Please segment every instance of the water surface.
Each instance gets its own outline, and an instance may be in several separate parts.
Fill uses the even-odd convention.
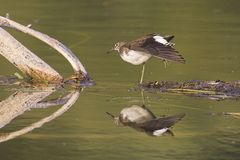
[[[96,86],[85,88],[75,105],[62,116],[34,131],[10,141],[0,144],[0,151],[1,159],[8,160],[16,159],[20,160],[61,159],[68,160],[83,159],[147,159],[151,160],[160,159],[170,160],[175,159],[189,159],[193,160],[208,159],[240,159],[240,134],[239,119],[228,116],[209,116],[209,112],[239,112],[240,101],[230,100],[216,101],[173,94],[163,94],[145,93],[146,104],[157,116],[181,113],[186,113],[186,117],[173,128],[175,137],[161,137],[157,138],[151,137],[127,127],[117,128],[104,112],[108,111],[117,115],[124,107],[142,103],[141,93],[130,90],[136,85],[140,78],[141,66],[133,66],[122,61],[117,54],[107,55],[106,51],[112,47],[115,42],[124,40],[129,41],[149,33],[174,34],[175,38],[176,48],[185,58],[187,63],[183,65],[171,63],[165,69],[163,63],[156,59],[151,59],[146,66],[145,81],[161,80],[182,81],[192,79],[234,81],[240,79],[240,58],[239,54],[240,48],[239,44],[240,27],[239,10],[240,2],[236,0],[209,1],[171,0],[153,1],[135,0],[131,1],[123,0],[106,0],[92,1],[87,0],[59,1],[54,0],[28,1],[7,1],[0,5],[0,14],[10,13],[10,18],[24,24],[32,24],[34,29],[44,32],[66,44],[80,59],[96,82]],[[62,57],[53,50],[36,40],[20,33],[11,32],[23,43],[65,76],[71,75],[72,69]],[[56,107],[47,109],[32,110],[17,118],[5,128],[1,128],[1,132],[13,131],[23,127],[55,111]],[[18,71],[1,56],[0,75],[11,75]],[[12,94],[12,90],[2,89],[0,93],[0,101]]]

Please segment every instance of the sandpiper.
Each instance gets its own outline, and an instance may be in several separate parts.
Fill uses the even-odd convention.
[[[145,69],[145,64],[152,56],[160,59],[166,62],[167,61],[172,61],[180,63],[185,63],[185,61],[183,57],[173,48],[174,44],[174,43],[169,42],[175,37],[172,35],[163,36],[156,34],[150,34],[130,42],[117,42],[112,50],[116,50],[119,54],[123,60],[134,65],[138,65],[143,64],[142,73],[140,81],[140,85],[142,83]]]
[[[171,116],[160,117],[158,118],[145,106],[132,105],[131,107],[127,107],[122,109],[119,115],[120,116],[115,116],[108,112],[105,112],[109,115],[114,119],[114,123],[118,126],[128,126],[133,128],[137,130],[137,131],[141,131],[153,136],[160,136],[165,134],[166,133],[173,135],[173,134],[170,129],[175,123],[182,119],[185,115],[184,113]]]

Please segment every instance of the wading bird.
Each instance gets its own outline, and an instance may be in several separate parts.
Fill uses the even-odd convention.
[[[121,58],[125,61],[134,65],[139,65],[143,64],[142,73],[140,81],[140,85],[142,83],[145,69],[145,64],[151,57],[155,57],[160,59],[166,62],[168,61],[172,61],[180,63],[185,63],[185,61],[183,57],[173,48],[174,44],[174,43],[169,42],[175,37],[173,35],[163,36],[156,34],[150,34],[130,42],[120,42],[116,43],[114,47],[111,51],[114,51],[112,50],[118,51],[119,54]]]

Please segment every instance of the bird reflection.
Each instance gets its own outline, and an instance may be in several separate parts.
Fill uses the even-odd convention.
[[[153,136],[172,135],[173,137],[173,133],[170,129],[174,126],[173,125],[182,119],[185,115],[184,113],[174,115],[170,116],[161,117],[157,117],[144,105],[140,106],[136,105],[132,105],[131,107],[127,107],[122,109],[118,117],[108,112],[105,112],[113,118],[114,122],[117,126],[128,126],[133,128],[138,131],[143,132],[144,132],[149,135]]]

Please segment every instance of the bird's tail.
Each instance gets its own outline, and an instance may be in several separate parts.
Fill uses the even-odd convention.
[[[185,117],[186,114],[184,113],[179,113],[181,114],[174,115],[169,117],[171,120],[175,122],[175,123],[179,121],[184,117]]]
[[[158,118],[158,122],[159,120],[164,126],[165,127],[170,128],[171,127],[176,123],[182,119],[185,115],[185,113],[180,113],[182,114],[179,114],[171,116],[166,117]]]
[[[174,35],[167,35],[163,37],[165,38],[164,39],[168,41],[169,43],[174,37]]]

